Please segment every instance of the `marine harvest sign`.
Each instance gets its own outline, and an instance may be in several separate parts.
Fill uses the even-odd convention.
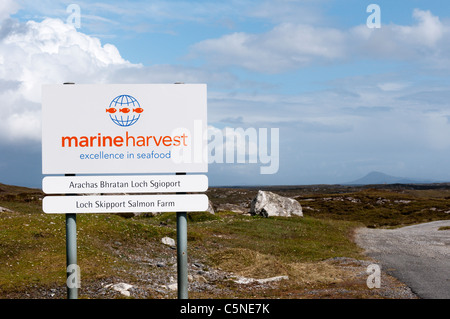
[[[42,174],[81,174],[144,173],[207,172],[207,100],[205,84],[140,84],[82,85],[44,85],[42,93]]]

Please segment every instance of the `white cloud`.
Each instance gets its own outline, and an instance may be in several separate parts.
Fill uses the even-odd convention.
[[[391,24],[383,26],[379,29],[369,29],[364,26],[355,27],[349,30],[350,37],[356,45],[354,47],[358,55],[377,59],[398,60],[415,61],[431,65],[431,63],[444,63],[450,66],[449,61],[450,48],[447,40],[450,35],[450,24],[441,22],[438,16],[433,15],[430,11],[424,11],[416,9],[413,12],[413,17],[417,23],[407,26]]]
[[[334,28],[291,23],[281,23],[265,33],[247,33],[243,32],[228,34],[218,38],[204,40],[192,46],[190,56],[194,58],[202,58],[214,65],[235,65],[254,71],[272,73],[282,72],[302,67],[326,63],[342,62],[368,58],[392,60],[409,60],[442,66],[450,66],[450,47],[447,40],[450,35],[450,24],[441,22],[439,18],[430,12],[417,9],[413,11],[413,16],[416,22],[412,25],[405,26],[392,24],[384,25],[379,29],[370,29],[365,24],[345,30]]]
[[[403,34],[405,41],[420,45],[424,45],[430,47],[434,47],[442,38],[445,32],[448,32],[448,27],[443,25],[440,21],[439,17],[435,16],[429,11],[424,11],[415,9],[413,13],[413,17],[418,20],[418,24],[413,26],[399,26],[398,28],[400,37]]]
[[[81,27],[83,31],[92,34],[100,34],[104,37],[114,37],[123,35],[132,36],[136,33],[149,32],[153,33],[176,34],[180,26],[184,27],[186,23],[196,23],[219,26],[227,25],[233,28],[235,17],[253,11],[256,1],[224,1],[220,2],[214,1],[197,1],[175,0],[171,1],[157,0],[144,0],[122,1],[118,0],[98,1],[79,0],[75,1],[65,0],[39,0],[18,0],[23,8],[22,13],[34,19],[41,19],[47,17],[58,18],[64,20],[68,17],[66,7],[72,3],[79,5],[81,10]]]
[[[26,111],[21,113],[14,113],[6,119],[5,127],[9,132],[9,139],[14,140],[22,140],[24,139],[29,140],[29,139],[40,142],[41,136],[41,130],[40,112],[37,110]]]
[[[383,83],[378,84],[378,85],[379,88],[384,91],[399,91],[407,87],[408,87],[409,84],[408,83],[400,82],[385,82]]]
[[[238,65],[254,71],[259,71],[272,73],[309,65],[313,63],[344,58],[345,51],[345,34],[338,30],[330,28],[318,28],[307,25],[297,25],[290,23],[284,23],[275,27],[267,33],[261,34],[235,33],[227,35],[217,39],[204,40],[194,45],[192,49],[192,56],[201,56],[220,65]]]
[[[15,13],[18,11],[19,7],[19,5],[13,0],[2,0],[0,3],[0,21],[2,21],[7,18],[9,18],[10,15]]]
[[[271,0],[261,1],[259,0],[256,5],[251,8],[247,13],[249,16],[254,17],[268,19],[276,23],[285,22],[295,23],[301,20],[303,24],[312,24],[323,23],[330,19],[329,17],[325,17],[322,11],[322,4],[329,1],[325,0],[305,0],[301,1],[281,0]]]
[[[0,26],[0,98],[2,102],[0,106],[0,116],[4,125],[0,126],[0,142],[11,141],[39,141],[41,134],[40,118],[41,102],[41,88],[43,84],[55,84],[69,81],[77,83],[172,83],[177,82],[218,84],[227,87],[235,87],[238,82],[236,77],[224,72],[212,72],[198,68],[173,65],[157,65],[145,67],[140,64],[132,64],[123,58],[116,47],[110,44],[102,44],[99,39],[80,32],[72,26],[58,19],[48,19],[41,22],[30,21],[22,23],[7,18]]]
[[[27,23],[20,23],[6,18],[2,23],[0,31],[0,82],[2,83],[0,113],[4,125],[0,126],[0,132],[4,140],[40,140],[40,111],[41,85],[52,83],[62,83],[66,81],[85,82],[93,81],[102,82],[117,68],[132,65],[121,57],[116,47],[108,44],[102,45],[99,40],[79,32],[72,26],[64,23],[57,19],[46,19],[41,22],[28,21]]]

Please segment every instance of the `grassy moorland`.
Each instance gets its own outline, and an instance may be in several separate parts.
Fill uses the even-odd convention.
[[[367,289],[365,269],[370,262],[352,240],[353,230],[357,227],[395,227],[415,223],[450,218],[449,191],[446,187],[425,189],[419,189],[403,186],[396,189],[380,188],[321,186],[270,188],[274,192],[297,199],[302,204],[305,217],[279,218],[265,218],[219,209],[224,204],[234,204],[246,212],[258,189],[211,188],[207,193],[218,211],[215,215],[207,213],[189,213],[188,247],[191,298],[403,298],[404,286],[386,275],[381,289]],[[77,216],[78,262],[81,269],[82,286],[79,293],[81,298],[124,298],[119,292],[106,288],[108,284],[124,282],[134,285],[130,291],[132,298],[176,298],[176,292],[169,287],[176,281],[176,249],[160,243],[163,237],[176,238],[175,213],[166,213],[155,216],[137,216],[133,217],[109,214],[83,214]],[[65,215],[46,215],[41,210],[41,191],[0,184],[0,206],[7,209],[0,213],[0,298],[65,298]],[[239,277],[262,279],[284,275],[281,280],[270,283],[252,282],[243,284],[238,282]]]

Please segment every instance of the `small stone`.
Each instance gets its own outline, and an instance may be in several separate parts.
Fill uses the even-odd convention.
[[[206,278],[204,276],[198,275],[194,275],[193,277],[196,282],[202,283],[206,283],[208,282]]]
[[[161,242],[166,245],[172,247],[176,246],[175,240],[169,237],[166,237],[162,238]]]
[[[178,284],[176,283],[171,283],[173,284],[166,285],[166,288],[170,290],[175,291],[178,289]]]
[[[109,288],[110,287],[114,289],[116,291],[120,292],[122,295],[127,296],[129,297],[130,295],[129,289],[133,288],[133,286],[129,284],[123,283],[119,283],[117,284],[112,285],[110,284],[105,286],[105,288]]]

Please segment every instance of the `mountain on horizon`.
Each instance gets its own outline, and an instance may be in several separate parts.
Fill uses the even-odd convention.
[[[433,181],[422,181],[401,177],[392,176],[381,172],[374,171],[361,178],[348,183],[344,183],[344,185],[360,185],[383,184],[412,184],[429,183],[433,183]]]

